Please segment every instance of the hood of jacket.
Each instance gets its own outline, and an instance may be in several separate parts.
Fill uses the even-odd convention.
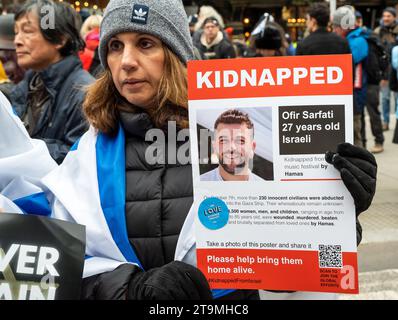
[[[351,39],[361,37],[368,38],[369,34],[370,33],[366,32],[363,28],[359,28],[354,29],[347,34],[347,39]]]
[[[200,40],[202,44],[203,45],[208,49],[222,42],[224,38],[223,34],[220,30],[217,34],[217,35],[213,41],[211,43],[207,43],[205,33],[203,32],[201,36]]]
[[[395,30],[393,29],[398,28],[398,25],[396,21],[394,21],[391,25],[387,26],[384,23],[382,19],[380,19],[380,28],[388,30]]]

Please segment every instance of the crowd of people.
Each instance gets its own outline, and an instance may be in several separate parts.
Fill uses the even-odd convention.
[[[30,0],[12,14],[1,16],[0,23],[11,24],[8,28],[1,28],[1,50],[9,53],[0,56],[4,71],[0,69],[1,81],[0,90],[8,97],[15,112],[23,122],[30,136],[45,142],[51,156],[59,165],[47,172],[40,184],[50,201],[51,216],[85,225],[87,242],[82,299],[260,299],[257,290],[211,290],[204,275],[196,268],[195,242],[188,217],[193,201],[192,166],[188,163],[164,164],[147,162],[145,155],[150,143],[144,139],[150,129],[167,131],[168,122],[174,121],[180,131],[188,125],[187,62],[193,59],[209,59],[262,56],[267,57],[295,54],[283,29],[270,14],[265,14],[253,32],[249,44],[231,41],[222,18],[213,8],[202,7],[197,17],[187,17],[181,0],[110,0],[103,17],[91,16],[83,23],[81,16],[68,5],[50,0]],[[364,108],[372,109],[374,117],[372,127],[382,149],[383,140],[376,131],[381,128],[377,104],[368,105],[366,62],[370,52],[369,33],[359,23],[344,29],[341,21],[345,15],[356,15],[351,7],[338,8],[329,22],[329,7],[321,2],[310,6],[307,19],[310,35],[297,46],[296,54],[318,54],[353,53],[355,73],[363,76],[354,80],[355,146],[347,143],[336,145],[336,153],[328,152],[325,159],[341,172],[342,180],[355,200],[356,218],[370,206],[375,192],[377,165],[374,156],[365,149]],[[394,19],[388,24],[389,15],[395,18],[395,10],[386,8],[378,38],[392,39]],[[54,28],[42,28],[43,6],[54,8]],[[8,168],[0,167],[0,187],[9,190],[13,181],[5,181],[13,175]],[[393,63],[380,74],[380,81],[394,74]],[[361,228],[357,219],[357,244],[361,241]],[[382,82],[375,81],[374,96],[378,95],[378,86],[384,88]],[[25,164],[33,167],[35,158]],[[386,50],[394,52],[392,42]],[[20,79],[18,68],[25,74]],[[12,64],[12,75],[7,65]],[[14,179],[21,176],[16,171]]]

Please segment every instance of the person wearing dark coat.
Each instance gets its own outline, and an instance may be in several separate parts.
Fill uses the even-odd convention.
[[[373,31],[379,38],[382,44],[387,52],[391,58],[392,48],[397,44],[398,36],[398,32],[397,13],[395,8],[391,7],[386,7],[383,11],[382,18],[378,27]],[[384,71],[382,82],[381,80],[380,85],[382,105],[383,127],[383,131],[389,130],[390,112],[390,101],[391,91],[393,91],[394,101],[393,103],[395,107],[394,110],[396,109],[396,101],[397,93],[394,91],[398,90],[392,86],[394,82],[396,82],[395,72],[393,72],[391,64],[385,73]]]
[[[307,16],[307,27],[310,33],[309,36],[299,43],[296,50],[296,55],[316,55],[339,54],[350,54],[351,52],[348,41],[347,40],[328,30],[328,25],[330,18],[330,14],[329,5],[326,3],[314,3],[309,8]]]
[[[31,137],[45,141],[51,155],[57,163],[61,163],[71,147],[82,134],[87,130],[88,126],[81,111],[81,107],[85,96],[84,87],[92,83],[94,79],[89,73],[83,70],[77,53],[85,46],[75,25],[75,14],[71,8],[61,3],[56,3],[46,0],[41,1],[33,0],[26,3],[15,16],[15,45],[19,65],[28,71],[22,81],[11,92],[11,103],[17,114],[23,121]],[[53,7],[55,29],[48,28],[38,21],[46,21],[42,16],[43,6]]]
[[[203,30],[200,37],[194,43],[195,47],[199,50],[200,54],[207,59],[217,59],[236,58],[236,53],[234,48],[232,44],[227,37],[225,33],[220,30],[220,25],[215,17],[210,17],[204,20],[203,26]]]

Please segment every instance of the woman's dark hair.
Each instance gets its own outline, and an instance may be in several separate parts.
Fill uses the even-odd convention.
[[[62,56],[64,57],[77,54],[80,51],[84,49],[85,45],[79,31],[81,22],[77,13],[67,3],[59,3],[48,0],[30,0],[22,6],[15,16],[15,22],[30,12],[35,12],[39,19],[39,27],[44,38],[51,43],[56,44],[60,44],[65,43],[59,51]],[[53,19],[53,21],[48,22],[48,19]]]
[[[327,27],[330,20],[330,13],[329,4],[328,4],[324,2],[318,2],[311,4],[308,10],[308,15],[316,20],[319,27]]]

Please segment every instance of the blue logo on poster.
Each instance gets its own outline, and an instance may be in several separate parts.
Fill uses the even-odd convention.
[[[199,215],[199,219],[203,225],[207,228],[212,230],[216,230],[221,228],[225,226],[228,222],[229,216],[229,211],[227,206],[221,199],[212,197],[214,198],[208,198],[203,201],[202,202],[199,207],[198,213]]]

